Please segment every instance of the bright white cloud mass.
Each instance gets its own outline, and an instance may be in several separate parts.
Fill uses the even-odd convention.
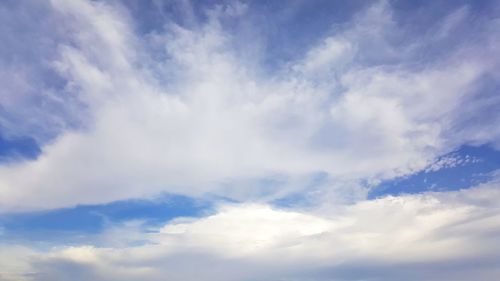
[[[185,1],[8,1],[0,4],[0,33],[5,43],[0,48],[0,133],[5,138],[30,137],[40,148],[40,154],[32,160],[15,155],[0,163],[0,212],[5,214],[43,211],[138,198],[150,199],[165,193],[200,198],[208,196],[227,199],[202,217],[179,218],[148,228],[140,221],[110,222],[108,228],[78,244],[58,243],[40,245],[29,241],[3,241],[0,227],[0,280],[308,280],[497,280],[500,276],[500,189],[498,172],[492,172],[490,180],[467,189],[455,185],[448,191],[369,198],[368,194],[381,182],[453,166],[437,159],[466,145],[500,148],[500,79],[500,5],[493,0],[481,8],[465,2],[450,8],[428,2],[403,9],[400,1],[379,1],[337,5],[344,16],[324,14],[311,28],[310,16],[301,16],[304,10],[320,11],[333,3],[317,1],[287,1],[274,9],[270,3],[226,1],[208,4]],[[282,208],[273,202],[298,195],[305,202]]]

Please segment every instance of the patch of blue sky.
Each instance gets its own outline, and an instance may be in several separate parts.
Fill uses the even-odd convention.
[[[21,159],[36,159],[41,152],[40,148],[36,141],[32,138],[26,136],[24,137],[5,137],[0,132],[0,163],[3,162],[13,161]]]
[[[57,241],[65,240],[69,242],[77,240],[79,236],[99,233],[111,226],[130,221],[140,221],[143,227],[153,227],[179,217],[196,217],[206,215],[212,208],[211,201],[172,194],[161,196],[153,200],[140,199],[119,201],[101,205],[83,205],[70,208],[14,214],[4,214],[0,216],[0,228],[2,232],[0,240]]]
[[[429,191],[449,191],[463,189],[472,187],[490,180],[496,170],[500,169],[500,152],[487,145],[477,146],[469,146],[465,145],[456,151],[438,158],[435,162],[426,169],[412,175],[385,181],[373,188],[369,194],[370,199],[389,195],[398,196],[396,195],[419,193]]]

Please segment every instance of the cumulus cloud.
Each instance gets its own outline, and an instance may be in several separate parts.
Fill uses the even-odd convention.
[[[286,63],[270,73],[235,48],[238,30],[232,30],[224,24],[229,20],[237,20],[252,12],[246,4],[213,6],[205,10],[206,20],[190,27],[168,22],[162,30],[144,34],[136,30],[134,20],[123,6],[117,3],[54,0],[42,6],[48,22],[41,27],[53,26],[55,21],[65,28],[49,39],[57,43],[53,51],[37,54],[45,60],[44,68],[59,78],[59,88],[40,85],[41,91],[50,90],[70,112],[42,109],[35,104],[43,124],[39,130],[31,130],[34,124],[2,122],[2,126],[12,134],[29,132],[42,144],[42,154],[35,160],[0,166],[0,209],[12,211],[61,207],[87,203],[102,203],[127,198],[150,196],[164,191],[195,196],[212,193],[244,200],[257,198],[265,201],[299,190],[298,183],[319,173],[327,173],[331,187],[346,182],[363,191],[362,181],[377,181],[411,173],[425,168],[438,156],[466,143],[496,142],[499,133],[463,117],[462,111],[467,111],[469,117],[499,102],[493,95],[483,93],[485,77],[498,76],[498,61],[493,54],[498,47],[498,30],[490,27],[497,19],[486,19],[478,25],[477,43],[461,42],[447,54],[431,61],[418,60],[430,45],[446,40],[451,30],[467,19],[467,10],[459,10],[440,22],[434,37],[426,33],[416,40],[404,36],[404,27],[398,27],[389,3],[381,1],[358,13],[350,21],[315,43],[295,61]],[[28,89],[22,91],[28,98],[18,101],[14,89],[2,96],[2,106],[8,109],[9,115],[24,120],[22,107],[34,98],[47,102],[53,100]],[[277,177],[287,182],[277,189],[261,190],[252,182]],[[343,190],[337,197],[347,197],[364,192]],[[29,77],[21,75],[16,81],[27,86]],[[71,124],[59,123],[51,120],[77,120]],[[38,66],[23,65],[36,70]]]
[[[252,280],[402,280],[450,280],[493,279],[500,273],[496,265],[500,260],[499,252],[500,213],[498,180],[471,189],[444,193],[430,193],[381,198],[376,200],[366,201],[336,209],[308,212],[275,208],[260,204],[224,204],[212,215],[200,218],[178,219],[156,230],[141,234],[141,244],[128,239],[138,230],[128,227],[102,235],[111,237],[116,241],[124,240],[128,243],[103,246],[87,245],[53,248],[49,250],[31,251],[1,247],[18,255],[20,259],[2,259],[2,267],[19,277],[5,280],[64,280],[70,277],[76,280]],[[5,265],[6,261],[11,263],[10,267]]]

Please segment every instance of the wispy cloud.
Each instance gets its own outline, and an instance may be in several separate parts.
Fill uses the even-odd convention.
[[[65,81],[60,96],[73,95],[73,100],[65,100],[63,105],[76,109],[59,117],[70,120],[88,117],[75,128],[62,130],[51,140],[43,144],[43,153],[37,160],[0,167],[1,204],[3,209],[52,208],[84,203],[102,203],[126,198],[148,196],[164,191],[194,195],[210,192],[221,193],[221,183],[281,175],[293,179],[321,172],[343,181],[376,180],[407,174],[424,168],[435,157],[464,143],[494,141],[498,138],[496,129],[479,135],[462,135],[454,133],[479,129],[463,127],[460,112],[473,104],[479,111],[483,107],[472,99],[481,91],[483,77],[495,75],[498,62],[492,55],[498,44],[498,32],[482,30],[477,43],[467,43],[434,61],[419,61],[420,50],[437,39],[401,37],[410,43],[395,43],[390,35],[405,32],[395,24],[389,4],[382,1],[360,12],[342,28],[316,43],[297,61],[286,64],[272,73],[265,72],[234,49],[235,31],[224,26],[225,18],[245,17],[244,5],[215,7],[205,10],[207,22],[189,29],[171,22],[160,32],[145,35],[134,32],[134,23],[123,7],[99,2],[52,2],[45,8],[65,26],[64,36],[58,39],[57,50],[48,64]],[[464,15],[444,19],[439,37],[462,19]],[[147,52],[154,44],[163,46],[163,61],[158,61]],[[48,130],[32,131],[34,135],[52,130],[53,124],[45,121]],[[38,116],[44,121],[55,113],[49,110]],[[6,131],[19,131],[11,126],[5,123]],[[16,115],[20,106],[8,107]],[[14,99],[16,95],[7,93],[5,100]]]

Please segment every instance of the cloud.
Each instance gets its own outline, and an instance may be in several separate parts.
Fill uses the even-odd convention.
[[[128,198],[147,197],[163,192],[179,193],[194,196],[211,193],[243,200],[268,201],[292,192],[303,191],[297,184],[319,173],[327,173],[330,187],[345,183],[365,189],[359,182],[379,181],[425,169],[437,157],[465,143],[495,142],[498,138],[497,130],[487,130],[488,125],[466,123],[462,111],[471,116],[498,102],[492,95],[483,93],[485,77],[498,75],[498,61],[493,54],[498,46],[498,30],[487,29],[496,19],[486,19],[479,25],[478,43],[461,42],[447,54],[431,62],[418,59],[436,39],[404,37],[405,29],[397,25],[390,5],[383,1],[361,11],[348,22],[311,46],[301,57],[269,73],[235,48],[238,30],[232,30],[225,25],[228,19],[237,20],[253,11],[244,5],[218,6],[205,10],[206,20],[191,28],[168,22],[164,29],[145,34],[136,31],[134,21],[124,6],[117,3],[55,0],[44,6],[49,24],[52,20],[65,28],[52,40],[57,43],[53,52],[38,54],[47,61],[48,69],[63,81],[62,86],[52,89],[70,111],[56,113],[57,120],[79,120],[73,125],[59,127],[48,121],[56,114],[49,108],[39,114],[43,129],[31,130],[32,126],[24,121],[18,126],[2,123],[9,133],[30,132],[42,144],[42,153],[37,160],[1,165],[0,170],[0,210],[7,211],[55,208],[79,204],[102,203]],[[12,115],[24,120],[23,102],[16,103],[13,91],[4,95]],[[280,188],[255,192],[263,188],[251,183],[280,177],[286,181]],[[438,37],[468,16],[466,12],[444,19]],[[364,193],[331,188],[338,198]],[[28,97],[46,100],[44,96],[32,90],[25,92]],[[20,75],[20,82],[27,84],[28,78]],[[47,139],[48,131],[57,133]],[[493,102],[485,106],[483,99]]]
[[[500,274],[496,265],[500,259],[498,255],[499,213],[499,197],[498,181],[494,181],[466,190],[442,193],[429,193],[396,197],[387,197],[334,209],[309,212],[274,208],[260,204],[224,204],[211,216],[193,219],[177,219],[154,231],[143,232],[139,229],[125,225],[121,230],[115,229],[102,235],[120,243],[104,246],[89,245],[58,247],[47,250],[25,252],[13,249],[21,258],[14,261],[5,258],[29,274],[25,280],[63,280],[71,276],[77,280],[166,280],[297,280],[413,280],[441,280],[446,277],[455,280],[470,280],[474,275],[489,280]],[[137,237],[142,242],[138,245],[131,237]]]
[[[0,94],[0,130],[9,138],[33,137],[43,150],[37,159],[0,164],[0,212],[16,212],[109,202],[122,199],[149,197],[165,192],[197,196],[213,194],[239,201],[235,203],[221,203],[214,213],[200,218],[179,218],[157,228],[146,227],[139,221],[130,221],[88,238],[84,244],[12,245],[0,244],[0,280],[336,280],[492,280],[499,275],[499,179],[468,190],[411,195],[365,200],[369,188],[385,179],[461,165],[476,159],[442,156],[465,144],[499,144],[500,138],[498,105],[499,60],[496,55],[500,41],[499,15],[477,17],[470,6],[459,7],[438,20],[417,28],[389,1],[374,2],[343,22],[319,27],[325,32],[286,62],[265,62],[271,56],[278,57],[282,49],[264,46],[273,32],[267,33],[252,3],[235,2],[197,9],[188,0],[172,7],[186,20],[164,20],[163,26],[144,31],[128,5],[117,2],[51,0],[47,2],[4,4],[0,6],[0,31],[6,43],[0,46],[0,82],[5,86]],[[300,209],[279,208],[269,203],[296,194],[315,202]],[[167,4],[154,2],[164,16]],[[289,10],[273,17],[290,17],[295,14]]]

